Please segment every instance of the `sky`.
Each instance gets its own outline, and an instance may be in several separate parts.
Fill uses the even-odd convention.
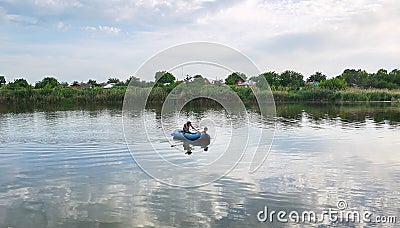
[[[337,76],[346,68],[363,69],[373,73],[382,68],[391,70],[400,68],[400,2],[396,0],[248,0],[241,1],[233,0],[184,0],[169,1],[153,0],[143,1],[135,0],[0,0],[0,75],[5,75],[8,82],[18,78],[25,78],[32,84],[46,76],[53,76],[62,81],[70,82],[94,79],[99,82],[105,81],[110,77],[125,79],[134,74],[145,61],[158,52],[172,46],[195,41],[206,41],[224,44],[239,50],[250,58],[262,72],[292,70],[302,73],[306,78],[318,70],[330,77]],[[153,80],[155,75],[149,75],[141,79]]]

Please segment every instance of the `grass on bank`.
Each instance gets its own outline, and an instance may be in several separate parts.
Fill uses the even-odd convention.
[[[100,104],[122,104],[127,87],[125,86],[117,86],[109,89],[98,88],[84,89],[62,88],[48,88],[36,89],[30,88],[13,90],[2,88],[0,90],[0,104]],[[312,103],[360,102],[381,102],[385,101],[396,102],[400,102],[400,90],[374,89],[362,89],[350,88],[343,90],[333,90],[316,87],[314,88],[304,88],[300,90],[287,90],[273,91],[274,99],[276,103],[289,103],[293,102]],[[153,104],[162,104],[167,96],[170,89],[162,87],[147,88],[133,87],[128,91],[138,96],[143,96],[150,92],[147,102]],[[231,87],[243,101],[248,104],[254,104],[257,102],[251,88],[239,87]],[[210,95],[222,96],[231,88],[227,87],[220,87],[212,88],[205,86],[200,92]],[[206,99],[199,99],[198,103],[207,103]],[[183,92],[180,96],[186,96]]]
[[[292,102],[299,102],[322,103],[347,102],[382,102],[386,101],[395,102],[400,102],[400,90],[374,89],[362,89],[350,88],[343,90],[338,90],[338,91],[320,88],[314,88],[312,89],[295,90],[287,91],[273,91],[274,97],[275,102],[279,103]]]

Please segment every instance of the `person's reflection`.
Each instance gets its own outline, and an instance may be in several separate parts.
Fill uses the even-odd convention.
[[[191,149],[192,151],[192,149],[191,145],[187,143],[184,143],[183,146],[184,150],[186,151],[185,154],[191,155],[192,153]]]
[[[191,144],[187,143],[183,143],[183,147],[186,152],[185,153],[185,154],[189,155],[193,154],[192,153],[193,148]],[[201,144],[197,145],[204,149],[204,151],[208,151],[208,145],[210,144],[205,143],[207,144]]]

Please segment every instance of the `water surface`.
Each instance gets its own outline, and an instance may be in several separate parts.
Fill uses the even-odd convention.
[[[259,223],[256,214],[266,206],[275,210],[312,210],[319,212],[329,208],[335,208],[338,200],[346,200],[350,209],[368,210],[377,215],[391,215],[399,217],[400,180],[400,108],[394,104],[326,105],[309,105],[289,104],[277,106],[277,124],[274,143],[268,158],[261,168],[253,174],[248,173],[248,161],[244,160],[228,175],[208,185],[198,188],[178,188],[161,184],[143,172],[133,160],[126,144],[122,127],[122,113],[120,108],[95,108],[59,111],[55,110],[3,109],[0,116],[0,227],[141,227],[145,226],[218,227],[238,227],[249,226],[276,227],[307,226],[311,224]],[[185,165],[205,165],[217,158],[226,145],[225,138],[229,136],[228,120],[224,116],[224,110],[207,108],[202,110],[192,108],[185,111],[179,118],[191,118],[194,123],[206,117],[220,121],[212,130],[215,139],[206,153],[199,148],[190,156],[183,153],[183,147],[171,148],[169,140],[157,130],[159,115],[157,109],[145,110],[152,125],[146,130],[154,131],[155,144],[169,161]],[[327,221],[312,226],[332,225],[343,226],[375,226],[375,224],[333,223]],[[175,180],[190,174],[176,173],[172,170],[163,170]],[[136,150],[144,156],[152,156],[151,152],[142,148],[138,142]],[[272,126],[270,122],[260,119],[258,126],[268,128]],[[175,127],[177,117],[173,115],[171,121],[171,129]],[[139,135],[147,129],[136,129]],[[384,225],[397,227],[399,223]],[[133,117],[139,121],[143,116]],[[160,170],[164,167],[153,167]]]

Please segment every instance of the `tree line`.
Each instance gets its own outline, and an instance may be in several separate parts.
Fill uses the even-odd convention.
[[[49,89],[62,88],[66,88],[71,85],[66,82],[62,82],[58,81],[55,77],[47,76],[33,85],[29,84],[27,80],[23,78],[18,78],[11,82],[6,82],[5,76],[0,76],[0,87],[4,89],[12,90],[31,89]],[[154,82],[150,82],[142,81],[136,77],[132,76],[124,81],[119,79],[115,77],[111,77],[105,82],[97,82],[96,80],[90,79],[86,82],[92,88],[101,87],[107,84],[113,83],[116,86],[128,86],[132,79],[134,86],[143,87],[150,87],[154,85]],[[71,84],[72,86],[75,85],[82,84],[77,81],[73,81]]]
[[[346,69],[343,73],[335,77],[329,78],[321,72],[317,72],[305,78],[303,74],[290,70],[279,73],[273,71],[261,73],[260,75],[248,78],[245,74],[238,72],[232,73],[226,77],[225,81],[219,80],[214,81],[215,86],[224,84],[232,86],[240,79],[247,80],[251,80],[259,84],[267,81],[272,90],[280,91],[285,90],[299,90],[300,88],[317,87],[333,90],[342,90],[348,87],[386,89],[400,89],[400,70],[396,69],[389,72],[383,68],[374,73],[369,73],[364,70],[358,69]],[[93,88],[103,86],[104,84],[113,83],[117,86],[127,86],[130,84],[133,86],[145,88],[152,87],[161,87],[165,88],[169,91],[184,81],[178,80],[172,73],[164,71],[155,72],[154,81],[144,81],[137,77],[133,76],[124,81],[114,77],[110,77],[107,82],[99,83],[96,80],[90,79],[86,82]],[[31,86],[24,78],[16,79],[12,82],[7,83],[4,76],[0,76],[0,86],[9,90],[28,89],[41,89],[45,88],[49,89],[60,88],[64,88],[70,86],[65,82],[59,82],[55,77],[46,77]],[[200,74],[190,78],[198,80],[203,78]],[[75,80],[72,85],[79,84]],[[265,80],[260,79],[265,78]]]
[[[305,87],[309,87],[316,86],[333,90],[339,90],[351,87],[361,88],[366,89],[370,88],[383,89],[400,89],[400,70],[395,69],[390,72],[384,69],[380,69],[375,73],[369,73],[364,70],[346,69],[343,73],[335,77],[328,79],[326,75],[320,72],[317,72],[311,75],[305,80],[303,75],[297,72],[288,70],[281,73],[271,72],[262,73],[258,76],[251,78],[253,80],[258,82],[260,77],[264,77],[273,90],[282,90],[289,89],[296,90]]]
[[[385,69],[380,69],[375,73],[369,73],[364,70],[358,69],[346,69],[343,73],[335,77],[329,78],[321,72],[316,72],[306,78],[303,74],[291,70],[287,70],[281,73],[277,73],[273,71],[261,73],[260,75],[248,78],[244,73],[238,72],[231,73],[224,81],[220,80],[213,81],[215,85],[221,85],[224,83],[231,86],[235,85],[239,79],[247,80],[251,80],[257,83],[263,83],[262,77],[265,78],[272,90],[297,90],[306,87],[318,87],[333,90],[341,90],[349,87],[353,87],[366,89],[370,88],[381,89],[400,89],[400,70],[396,69],[389,72]],[[155,74],[155,86],[163,87],[173,87],[183,82],[176,79],[171,73],[164,71],[160,71]],[[194,76],[194,80],[202,78],[201,74]]]

